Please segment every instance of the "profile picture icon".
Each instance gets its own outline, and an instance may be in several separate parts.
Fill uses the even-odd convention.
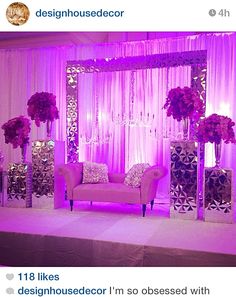
[[[20,2],[15,2],[11,4],[10,4],[7,9],[6,12],[6,17],[9,22],[13,25],[18,26],[25,24],[28,21],[30,13],[28,7],[24,4]]]

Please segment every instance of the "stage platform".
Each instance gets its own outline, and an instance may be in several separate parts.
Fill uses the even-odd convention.
[[[231,266],[236,267],[236,224],[225,224],[173,219],[168,218],[168,204],[155,204],[153,211],[147,209],[146,217],[142,218],[140,206],[112,204],[98,204],[81,203],[75,203],[74,211],[70,212],[69,207],[57,209],[37,209],[31,208],[25,209],[0,207],[0,265],[9,266],[36,266],[40,267],[53,266],[68,267],[72,266],[79,267],[84,266],[89,267],[102,266],[125,267],[137,266],[156,267],[178,267]]]

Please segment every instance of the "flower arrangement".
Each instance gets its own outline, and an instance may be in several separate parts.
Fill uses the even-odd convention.
[[[19,146],[23,149],[24,145],[29,143],[29,134],[31,129],[30,127],[30,123],[29,119],[24,117],[25,116],[20,116],[10,120],[4,124],[3,123],[2,129],[4,130],[5,142],[6,143],[11,143],[13,146],[13,148],[17,148]]]
[[[230,117],[213,114],[201,120],[199,123],[197,134],[198,140],[205,143],[208,142],[219,144],[223,139],[225,143],[233,142],[231,143],[236,143],[236,141],[234,131],[232,127],[236,124],[229,118]]]
[[[28,114],[31,118],[31,120],[35,120],[35,124],[39,127],[40,126],[40,122],[53,121],[59,118],[59,114],[58,110],[56,106],[56,96],[51,93],[45,92],[39,92],[41,93],[36,92],[28,101],[27,106],[28,104],[28,108],[27,110]]]
[[[204,113],[204,106],[203,102],[199,97],[196,91],[190,87],[186,87],[182,88],[178,87],[170,90],[167,97],[166,102],[163,108],[168,110],[167,111],[167,116],[171,116],[178,121],[180,121],[183,119],[190,118],[195,120],[197,122]]]

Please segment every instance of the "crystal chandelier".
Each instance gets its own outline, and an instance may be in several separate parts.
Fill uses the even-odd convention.
[[[135,127],[133,126],[140,127],[151,127],[153,122],[154,122],[155,116],[154,114],[149,114],[151,113],[144,114],[142,111],[138,114],[134,114],[136,115],[129,113],[130,114],[122,113],[118,113],[116,116],[112,111],[112,121],[115,125],[126,126]]]
[[[80,134],[80,143],[83,145],[99,145],[108,143],[112,137],[112,133],[108,132],[103,135],[100,135],[98,131],[94,131],[91,136],[86,133],[84,134]]]
[[[148,112],[149,113],[146,113],[142,111],[138,112],[134,112],[135,102],[135,75],[136,71],[131,71],[130,78],[129,99],[129,111],[128,113],[122,112],[116,114],[113,110],[112,113],[111,118],[112,122],[116,125],[124,126],[137,127],[151,127],[154,121],[155,117],[154,113],[152,114]]]

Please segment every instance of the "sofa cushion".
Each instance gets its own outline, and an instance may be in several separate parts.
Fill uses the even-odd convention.
[[[136,203],[140,203],[140,188],[134,188],[127,186],[123,183],[112,183],[110,182],[106,184],[81,184],[73,189],[73,194],[74,200],[94,201],[103,202],[111,202],[126,203],[130,203],[134,204]]]
[[[108,168],[106,164],[90,162],[88,162],[87,161],[83,163],[83,178],[82,183],[87,183],[91,184],[98,183],[108,183]]]
[[[124,183],[126,185],[133,187],[140,187],[141,185],[141,179],[145,170],[151,166],[147,163],[140,163],[132,166],[132,167],[128,172],[125,178]]]

